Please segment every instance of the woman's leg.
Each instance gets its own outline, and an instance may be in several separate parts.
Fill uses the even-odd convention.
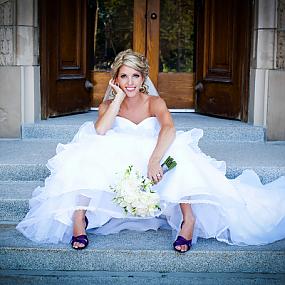
[[[77,236],[86,234],[85,225],[86,227],[85,216],[86,210],[77,210],[74,212],[73,219],[73,236],[77,237]],[[86,246],[85,245],[79,242],[75,242],[73,245],[74,248],[78,248]]]
[[[183,224],[180,232],[179,235],[183,237],[187,240],[188,240],[192,239],[193,231],[195,223],[195,217],[192,210],[191,205],[187,203],[180,203],[180,207],[182,212],[183,220]],[[187,251],[187,245],[183,245],[181,246],[176,246],[175,248],[178,250],[183,251]]]

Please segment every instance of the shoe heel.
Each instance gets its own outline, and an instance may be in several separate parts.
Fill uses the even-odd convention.
[[[85,229],[87,229],[88,225],[89,222],[87,217],[85,215]]]

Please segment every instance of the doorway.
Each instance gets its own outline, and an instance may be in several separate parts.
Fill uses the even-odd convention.
[[[110,66],[116,54],[121,51],[130,48],[143,54],[147,57],[150,65],[150,77],[157,88],[160,95],[166,102],[169,108],[193,109],[195,105],[194,98],[194,72],[193,68],[195,39],[194,34],[194,0],[168,0],[164,1],[154,0],[126,0],[114,2],[99,0],[97,3],[97,7],[95,19],[94,46],[95,51],[94,62],[94,70],[92,73],[93,83],[92,106],[97,107],[102,101],[110,76],[109,72]]]
[[[123,50],[131,48],[146,55],[150,64],[150,77],[170,109],[192,109],[200,113],[247,121],[248,88],[251,29],[252,1],[244,0],[122,0],[118,1],[98,0],[43,0],[39,2],[40,34],[41,96],[42,118],[88,111],[92,107],[98,107],[102,101],[110,76],[110,66],[116,54]]]

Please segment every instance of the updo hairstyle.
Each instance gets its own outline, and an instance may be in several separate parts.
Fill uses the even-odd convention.
[[[144,79],[146,79],[149,73],[149,67],[147,59],[142,54],[135,52],[130,49],[121,52],[116,56],[114,61],[111,66],[111,73],[113,78],[117,78],[120,67],[124,65],[134,69],[139,72],[143,75]]]

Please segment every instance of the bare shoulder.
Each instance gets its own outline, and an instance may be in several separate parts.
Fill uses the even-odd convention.
[[[166,104],[164,100],[164,99],[159,96],[150,96],[149,102],[150,106],[150,109],[151,113],[156,114],[158,112],[168,111]]]
[[[161,126],[169,126],[174,128],[174,123],[171,115],[163,98],[162,98],[158,96],[152,96],[152,98],[150,98],[150,111],[153,116],[157,117],[158,121],[159,121]]]

